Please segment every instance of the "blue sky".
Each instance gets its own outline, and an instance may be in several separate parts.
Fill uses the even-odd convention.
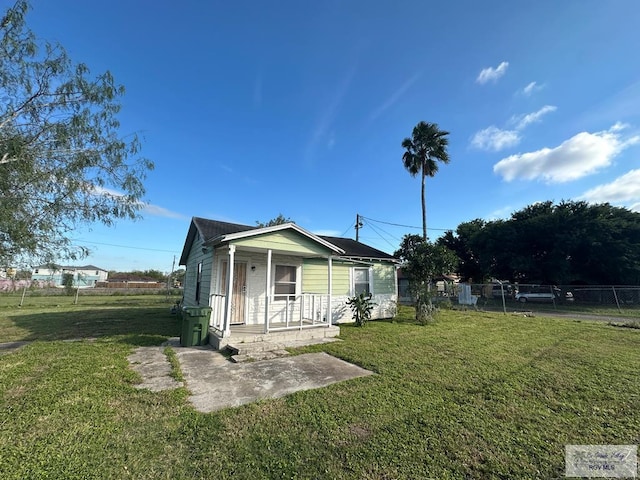
[[[488,1],[245,1],[223,2],[114,0],[107,2],[33,0],[27,23],[40,38],[60,42],[75,61],[83,61],[95,75],[108,69],[127,90],[120,116],[123,136],[136,132],[144,138],[143,154],[157,165],[147,178],[143,221],[123,221],[108,229],[97,225],[76,231],[74,238],[94,251],[85,262],[116,270],[149,269],[170,270],[174,254],[179,257],[192,215],[252,225],[284,213],[305,229],[322,234],[353,237],[356,212],[366,217],[360,240],[392,253],[405,233],[421,233],[420,180],[403,170],[401,143],[418,121],[434,122],[449,133],[451,162],[427,183],[428,234],[432,240],[466,220],[503,218],[535,201],[573,199],[604,201],[640,211],[640,35],[640,4],[635,0],[578,0],[522,2]]]

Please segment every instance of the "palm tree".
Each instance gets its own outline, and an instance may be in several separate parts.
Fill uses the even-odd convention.
[[[421,121],[414,127],[411,138],[405,138],[402,143],[402,147],[406,150],[402,157],[404,166],[414,178],[418,173],[421,173],[421,189],[423,232],[423,240],[427,240],[426,208],[425,195],[425,180],[427,176],[434,177],[438,170],[438,161],[446,164],[450,162],[447,150],[449,132],[440,130],[437,124]]]

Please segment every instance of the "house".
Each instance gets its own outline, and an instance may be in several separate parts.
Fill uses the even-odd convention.
[[[72,275],[73,283],[73,287],[85,288],[94,287],[96,283],[106,281],[108,277],[108,271],[92,265],[80,266],[63,266],[51,264],[35,267],[32,272],[32,281],[37,281],[50,284],[59,287],[64,287],[64,275]]]
[[[212,308],[209,331],[211,344],[222,349],[233,338],[246,334],[257,335],[272,335],[278,332],[312,331],[307,335],[338,336],[339,330],[338,323],[352,321],[352,314],[346,304],[347,298],[361,292],[371,293],[376,304],[371,319],[389,318],[395,315],[397,295],[396,272],[397,260],[390,255],[352,239],[316,235],[291,222],[262,228],[194,217],[191,222],[179,263],[186,268],[183,303],[185,307],[208,306]]]

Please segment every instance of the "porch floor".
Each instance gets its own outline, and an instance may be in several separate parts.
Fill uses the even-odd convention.
[[[264,324],[241,324],[233,325],[230,326],[232,334],[264,334]],[[284,322],[275,322],[269,324],[270,330],[283,328],[287,328],[287,324]],[[312,322],[303,320],[302,324],[304,328],[312,328]],[[299,321],[295,323],[290,322],[288,326],[290,329],[294,329],[299,326]],[[325,325],[316,324],[315,328],[327,328],[327,326]]]
[[[216,350],[222,350],[229,344],[235,345],[245,343],[269,342],[271,344],[276,345],[288,342],[337,337],[340,332],[340,328],[336,325],[327,326],[319,324],[312,326],[311,322],[303,323],[304,328],[300,329],[290,323],[289,330],[277,330],[264,334],[264,325],[259,324],[249,325],[231,325],[231,332],[229,336],[225,337],[221,337],[216,329],[211,328],[209,331],[209,342]],[[287,323],[272,323],[269,328],[285,328]]]

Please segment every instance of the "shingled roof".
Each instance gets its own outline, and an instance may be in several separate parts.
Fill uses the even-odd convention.
[[[362,259],[373,259],[396,260],[393,256],[384,252],[349,238],[322,236],[320,237],[337,246],[345,251],[344,257]]]
[[[213,220],[206,219],[198,217],[194,217],[193,222],[206,242],[223,235],[257,229],[258,227]]]
[[[193,242],[197,233],[206,242],[229,233],[235,233],[255,229],[256,227],[215,220],[211,220],[198,217],[193,217],[188,232],[180,259],[179,265],[186,265],[187,258]]]
[[[184,247],[180,260],[180,265],[185,265],[188,257],[189,251],[197,233],[203,238],[204,242],[209,242],[223,236],[236,233],[259,229],[260,227],[232,223],[215,220],[211,220],[198,217],[193,217]],[[317,237],[337,247],[345,252],[344,257],[356,259],[371,259],[396,260],[393,256],[369,246],[351,239],[318,235]]]

